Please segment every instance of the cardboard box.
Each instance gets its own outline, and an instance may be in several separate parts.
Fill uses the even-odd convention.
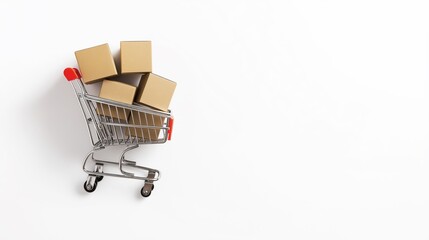
[[[100,92],[99,97],[108,99],[128,104],[132,104],[136,91],[136,87],[128,84],[123,83],[116,81],[108,80],[104,80],[102,84]],[[130,111],[123,108],[110,107],[110,110],[107,104],[101,104],[97,103],[97,113],[101,115],[115,118],[126,121],[128,118]]]
[[[163,127],[163,126],[165,119],[166,118],[147,113],[141,113],[134,111],[130,114],[129,119],[129,123],[135,125],[141,125],[157,127]],[[130,128],[128,133],[128,130],[126,133],[127,136],[132,135],[130,136],[136,137],[147,140],[157,140],[161,131],[161,129],[156,129]]]
[[[108,44],[103,44],[101,45],[81,50],[75,52],[76,59],[81,73],[83,82],[86,84],[94,83],[95,82],[100,81],[105,78],[118,75],[113,58]]]
[[[144,74],[141,79],[139,84],[135,101],[163,111],[167,111],[173,95],[174,91],[176,87],[176,83],[172,81],[152,73]]]
[[[145,73],[152,72],[152,54],[151,41],[121,41],[120,46],[121,69],[121,73]]]

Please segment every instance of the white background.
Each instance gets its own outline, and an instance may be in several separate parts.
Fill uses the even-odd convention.
[[[429,121],[428,46],[429,4],[425,1],[391,1],[371,0],[349,1],[127,1],[6,1],[0,2],[2,84],[0,89],[1,106],[0,239],[153,239],[429,239]],[[173,140],[163,145],[141,147],[130,154],[130,158],[161,170],[163,174],[150,198],[144,199],[138,194],[143,182],[105,177],[93,194],[85,193],[82,186],[87,176],[80,170],[83,157],[91,149],[84,123],[72,89],[62,76],[64,67],[76,66],[74,51],[108,42],[116,55],[121,40],[153,40],[153,71],[178,83],[171,107],[176,119]]]

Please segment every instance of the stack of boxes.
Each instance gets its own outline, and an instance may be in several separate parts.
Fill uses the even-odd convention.
[[[86,84],[90,84],[102,81],[99,97],[108,99],[128,104],[138,103],[162,111],[167,111],[176,87],[176,83],[158,75],[152,73],[152,49],[150,41],[122,41],[120,44],[120,74],[137,74],[141,75],[138,87],[114,80],[119,75],[110,49],[109,45],[105,44],[81,50],[75,52],[76,57],[82,77],[82,81]],[[128,123],[138,125],[146,125],[162,127],[164,119],[157,117],[145,116],[141,116],[136,112],[131,113],[123,109],[116,111],[112,111],[105,105],[97,105],[97,113],[101,115],[124,121],[128,121]],[[157,139],[159,134],[159,129],[145,129],[143,132],[131,133],[133,137]]]

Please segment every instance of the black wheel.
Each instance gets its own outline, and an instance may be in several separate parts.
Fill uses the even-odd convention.
[[[104,176],[97,176],[96,179],[97,182],[99,182],[103,180]]]
[[[141,190],[141,195],[144,197],[149,197],[151,195],[151,191],[145,192],[144,190],[144,186]],[[153,187],[152,188],[153,190]]]
[[[86,182],[85,180],[84,187],[85,191],[89,193],[94,192],[96,190],[97,186],[97,181],[95,181],[94,186],[92,188],[88,188],[87,180]]]

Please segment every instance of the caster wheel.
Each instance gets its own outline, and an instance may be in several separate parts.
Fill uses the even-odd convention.
[[[141,190],[141,195],[144,197],[148,197],[150,196],[153,189],[154,189],[154,185],[153,184],[150,191],[145,190],[145,189],[143,186]]]
[[[141,195],[144,197],[149,197],[151,195],[151,191],[145,192],[142,187],[141,191]]]
[[[85,181],[84,186],[85,191],[89,193],[94,192],[96,190],[97,186],[97,180],[94,184],[94,186],[89,186],[87,183],[87,181]]]
[[[104,176],[97,176],[96,179],[97,182],[99,182],[103,180]]]

